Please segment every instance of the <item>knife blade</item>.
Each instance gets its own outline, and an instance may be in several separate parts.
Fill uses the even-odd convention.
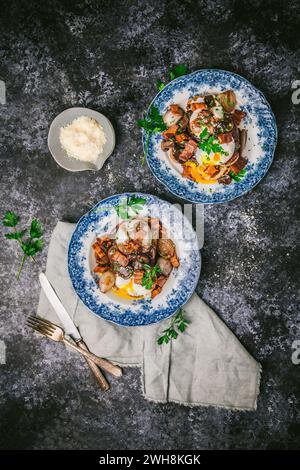
[[[58,297],[52,286],[44,273],[40,273],[39,278],[40,284],[48,299],[57,314],[65,329],[65,333],[72,337],[76,342],[82,339],[80,334],[78,330],[70,316]]]

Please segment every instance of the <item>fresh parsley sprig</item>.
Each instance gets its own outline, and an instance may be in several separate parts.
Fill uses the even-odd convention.
[[[116,205],[115,209],[119,217],[125,220],[130,218],[128,211],[129,211],[129,208],[135,212],[136,214],[140,212],[143,208],[144,203],[145,205],[146,199],[134,195],[129,198],[127,198],[121,203],[117,206]]]
[[[144,152],[141,164],[144,165],[148,151],[151,134],[158,132],[162,132],[168,128],[163,121],[162,117],[159,112],[158,108],[152,105],[147,116],[137,121],[138,125],[144,129],[146,133],[146,138]],[[172,68],[169,72],[170,82],[176,78],[187,74],[187,67],[183,64],[179,64]],[[159,91],[163,90],[166,85],[162,80],[158,79],[156,83]]]
[[[23,254],[20,267],[16,275],[17,279],[19,279],[24,263],[27,257],[33,258],[38,252],[42,250],[43,246],[43,241],[41,238],[43,234],[42,226],[38,220],[34,219],[32,220],[29,231],[29,237],[25,240],[23,239],[28,229],[18,230],[16,228],[20,220],[20,217],[12,211],[7,211],[4,216],[2,221],[4,226],[11,228],[12,232],[5,234],[5,238],[12,240],[16,240],[19,244],[23,252]]]
[[[159,112],[158,108],[152,105],[147,116],[142,119],[138,120],[138,125],[144,129],[146,133],[146,137],[145,148],[141,164],[144,165],[146,158],[148,150],[150,138],[151,134],[158,132],[162,132],[167,129],[167,127],[164,122],[162,117]]]
[[[187,67],[183,64],[178,64],[169,71],[169,75],[170,81],[174,80],[174,79],[187,74]],[[162,80],[158,79],[156,83],[159,91],[162,91],[166,85]]]
[[[157,274],[161,273],[161,269],[160,268],[157,264],[153,267],[147,264],[143,264],[144,272],[145,270],[144,275],[142,281],[142,286],[146,288],[147,289],[151,289],[157,277]]]
[[[247,171],[245,168],[243,169],[237,174],[236,174],[232,171],[229,172],[230,177],[235,181],[238,182],[240,182],[242,178],[244,178],[247,172]]]
[[[216,153],[220,153],[228,156],[228,152],[224,151],[224,150],[215,137],[216,136],[210,136],[208,131],[206,127],[205,127],[201,133],[200,136],[200,140],[198,144],[198,147],[209,155],[211,152]]]
[[[182,309],[180,309],[177,313],[172,319],[171,322],[170,327],[164,330],[163,331],[163,335],[158,338],[157,341],[158,345],[167,344],[168,344],[171,339],[177,339],[179,333],[183,333],[186,329],[189,323],[187,319],[184,317]]]

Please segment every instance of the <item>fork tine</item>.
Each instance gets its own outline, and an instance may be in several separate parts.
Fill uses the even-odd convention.
[[[42,332],[46,332],[44,333],[47,334],[51,335],[54,331],[54,330],[43,325],[39,323],[28,319],[27,322],[28,326],[30,326],[36,329],[39,329],[41,333]]]
[[[42,321],[44,320],[37,317],[30,316],[29,318],[28,316],[28,320],[35,324],[47,329],[53,332],[55,331],[56,326],[49,322],[45,321]]]
[[[41,334],[41,335],[49,337],[49,334],[45,332],[47,331],[43,330],[42,330],[38,327],[31,324],[28,324],[27,322],[27,326],[28,326],[34,330],[35,331]]]
[[[31,319],[36,322],[45,324],[46,325],[54,329],[56,328],[56,325],[49,321],[43,318],[31,315],[27,318]]]

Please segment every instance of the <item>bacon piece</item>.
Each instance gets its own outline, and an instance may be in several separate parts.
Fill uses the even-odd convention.
[[[230,165],[230,169],[234,174],[238,174],[247,164],[247,160],[240,156],[236,162],[231,166]]]
[[[185,146],[183,150],[179,155],[179,161],[184,162],[188,161],[194,154],[196,149],[197,149],[197,143],[193,140],[191,139],[187,142],[185,142]]]
[[[246,116],[246,113],[240,110],[236,109],[232,115],[233,120],[236,126],[237,126],[241,123],[242,119]]]
[[[172,113],[177,114],[182,114],[183,112],[181,108],[180,108],[178,104],[171,104],[169,107],[169,109]]]
[[[174,124],[162,133],[163,137],[167,138],[165,139],[170,139],[172,137],[177,133],[179,126],[176,124]]]
[[[209,165],[202,171],[210,177],[213,178],[219,171],[220,170],[213,165]]]
[[[170,258],[170,261],[172,265],[174,268],[178,268],[180,263],[179,262],[178,258],[177,258],[176,254]]]
[[[134,282],[137,284],[142,285],[142,281],[144,276],[144,271],[142,270],[135,270],[134,273]]]
[[[98,264],[104,265],[108,263],[108,258],[106,254],[103,250],[99,245],[98,242],[95,242],[92,246],[93,249],[95,253],[95,257]]]
[[[162,288],[159,286],[154,286],[156,287],[152,290],[151,295],[152,300],[154,298],[161,292]]]
[[[109,266],[97,266],[93,269],[93,273],[94,272],[98,274],[102,274],[106,271],[110,269]]]
[[[167,277],[163,276],[159,276],[156,281],[156,286],[159,286],[161,288],[163,287],[167,280]]]
[[[194,179],[192,175],[191,168],[191,167],[187,165],[183,165],[183,177],[187,178],[194,181]]]
[[[223,133],[218,135],[218,139],[221,144],[223,143],[227,143],[231,142],[233,137],[232,138],[232,133],[230,132],[226,133]]]
[[[126,267],[129,263],[129,259],[118,250],[116,250],[111,257],[111,259],[113,262],[117,262],[120,265],[124,267]]]
[[[177,134],[175,137],[176,142],[179,143],[183,142],[184,141],[189,140],[189,136],[185,135],[187,134],[181,133],[183,134]]]
[[[206,104],[202,102],[203,103],[192,103],[190,106],[191,111],[194,111],[198,109],[206,109],[207,107],[207,105]]]
[[[97,237],[97,242],[100,246],[104,244],[109,244],[111,247],[111,245],[113,242],[113,240],[108,236],[102,236],[101,238]]]
[[[124,243],[118,243],[117,245],[118,249],[122,254],[127,255],[131,254],[137,251],[139,246],[137,242],[131,240]]]

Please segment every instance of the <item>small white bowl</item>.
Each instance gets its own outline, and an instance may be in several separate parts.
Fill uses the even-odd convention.
[[[65,169],[73,172],[89,170],[97,171],[102,167],[105,160],[110,156],[114,149],[115,145],[115,133],[111,122],[102,114],[96,111],[87,108],[76,107],[63,110],[52,122],[49,130],[48,139],[48,147],[53,157],[58,164]],[[67,152],[63,149],[60,143],[60,129],[70,124],[72,121],[81,116],[87,116],[96,120],[102,127],[106,137],[106,143],[104,144],[103,149],[96,163],[86,162],[81,161],[72,157],[68,156]]]

